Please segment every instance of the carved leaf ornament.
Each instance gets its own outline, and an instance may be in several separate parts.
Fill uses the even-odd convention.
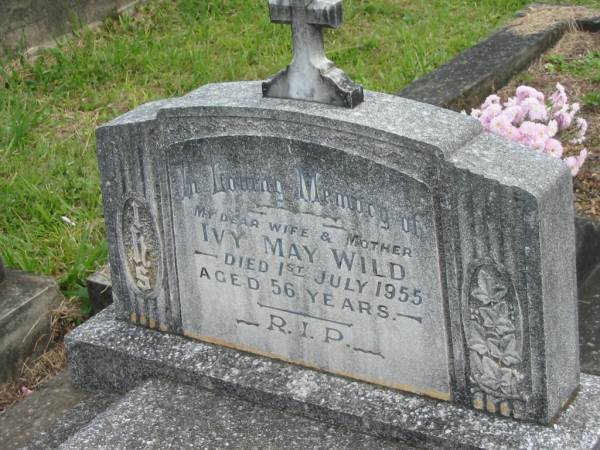
[[[522,359],[520,346],[517,337],[517,327],[520,323],[520,314],[514,293],[506,279],[494,265],[484,264],[473,272],[470,285],[469,308],[470,315],[468,339],[469,358],[471,373],[470,379],[476,391],[481,390],[499,401],[522,399],[521,386],[523,379],[521,368]]]

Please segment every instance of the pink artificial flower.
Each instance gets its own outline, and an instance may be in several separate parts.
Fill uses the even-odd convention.
[[[573,103],[571,106],[567,105],[563,106],[563,108],[556,113],[555,113],[554,117],[557,121],[560,130],[567,129],[571,127],[574,117],[578,113],[580,109],[579,103]]]
[[[568,99],[565,88],[557,82],[556,89],[549,102],[546,106],[544,94],[534,88],[526,86],[521,86],[517,89],[516,96],[509,98],[503,105],[497,94],[487,97],[481,109],[472,109],[471,116],[478,119],[485,129],[501,136],[557,158],[562,158],[564,151],[563,145],[557,137],[559,132],[571,127],[580,108],[578,103],[568,104]],[[578,156],[567,157],[563,159],[570,169],[573,176],[577,175],[584,163],[588,155],[587,149],[583,149]],[[574,144],[581,144],[584,140],[589,125],[584,119],[576,118],[577,134],[570,142]]]
[[[557,120],[552,120],[548,122],[547,131],[549,137],[555,137],[558,132],[558,125],[556,121]]]
[[[580,153],[579,157],[580,165],[582,166],[585,162],[587,160],[588,154],[589,154],[587,149],[584,148]]]
[[[547,125],[530,121],[526,121],[521,125],[519,129],[523,137],[521,142],[539,151],[544,151],[545,149],[546,141],[552,137],[550,134],[553,130]]]
[[[546,141],[545,145],[544,152],[552,156],[557,158],[561,158],[563,154],[563,147],[561,143],[557,140],[552,138]]]
[[[505,106],[505,109],[502,114],[506,115],[510,120],[513,125],[518,126],[522,124],[525,119],[527,115],[527,110],[523,108],[519,105],[512,106]]]
[[[551,97],[552,114],[555,114],[568,104],[568,98],[565,89],[563,85],[557,82],[556,89],[557,89]]]
[[[535,121],[548,121],[548,111],[545,104],[537,99],[538,98],[530,97],[525,99],[521,102],[521,106],[528,116],[530,120]]]
[[[510,116],[503,113],[495,117],[491,120],[490,127],[490,131],[514,141],[518,141],[521,137],[521,133],[516,127],[512,125],[511,121]]]
[[[577,137],[572,140],[571,139],[571,143],[576,144],[582,144],[586,139],[586,135],[588,128],[588,123],[585,119],[581,118],[577,118],[576,122],[577,124],[578,130]]]
[[[554,117],[558,125],[559,129],[563,130],[568,128],[572,125],[573,115],[569,111],[569,107],[565,106],[555,114]]]
[[[516,92],[517,96],[517,102],[522,103],[525,99],[532,98],[536,99],[539,103],[545,104],[545,98],[544,94],[537,90],[531,87],[522,85],[518,87]]]
[[[484,103],[481,107],[482,111],[493,105],[499,105],[501,101],[500,97],[494,94],[487,97]]]
[[[489,131],[491,122],[493,118],[494,118],[502,113],[502,106],[499,104],[492,104],[483,110],[481,116],[479,119],[484,128]]]
[[[578,161],[577,163],[577,159],[578,158],[570,156],[572,157],[568,157],[564,160],[568,167],[570,168],[572,176],[574,177],[578,174],[579,170]]]
[[[571,170],[572,176],[576,176],[587,159],[588,153],[587,149],[583,149],[577,157],[572,156],[565,159],[566,164],[568,165]]]
[[[22,386],[20,390],[22,395],[25,397],[27,397],[33,394],[33,391],[26,387],[27,386]]]

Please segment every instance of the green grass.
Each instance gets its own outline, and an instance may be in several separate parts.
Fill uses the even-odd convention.
[[[572,60],[567,60],[563,57],[559,55],[551,56],[548,60],[550,65],[549,69],[559,72],[566,72],[589,80],[596,83],[600,83],[600,51],[588,51],[583,57]]]
[[[88,273],[107,260],[102,207],[95,153],[94,130],[96,126],[142,103],[159,98],[181,95],[205,83],[232,80],[264,79],[289,63],[290,51],[289,27],[271,24],[266,10],[266,0],[156,0],[139,11],[135,18],[127,16],[107,21],[99,31],[80,30],[76,39],[44,53],[33,63],[21,60],[0,64],[0,252],[9,266],[58,277],[64,290],[76,290]],[[515,0],[345,0],[346,23],[340,30],[328,31],[326,38],[328,55],[357,81],[369,89],[393,93],[480,40],[507,21],[527,1]],[[75,225],[64,224],[60,216],[67,216]],[[576,3],[598,5],[597,1],[582,0]]]
[[[587,93],[583,97],[583,106],[595,112],[600,112],[600,91],[592,91]]]

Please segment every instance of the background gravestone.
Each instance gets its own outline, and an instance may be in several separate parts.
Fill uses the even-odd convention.
[[[137,4],[148,0],[46,0],[42,1],[30,0],[1,0],[0,5],[0,56],[12,56],[15,52],[28,50],[32,47],[54,45],[57,39],[70,33],[82,25],[89,24],[103,20],[108,17],[131,10]]]
[[[0,257],[0,383],[10,381],[19,371],[23,362],[28,358],[37,356],[44,350],[50,336],[51,311],[58,307],[63,297],[56,283],[53,279],[25,273],[5,268]]]

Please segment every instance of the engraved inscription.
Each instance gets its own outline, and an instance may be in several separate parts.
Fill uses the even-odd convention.
[[[157,235],[152,217],[145,203],[135,198],[129,198],[123,206],[122,218],[123,254],[128,272],[131,277],[131,286],[138,292],[144,295],[151,294],[156,287],[160,261],[159,246]]]
[[[189,142],[170,149],[169,169],[174,233],[183,328],[186,335],[274,356],[335,372],[445,399],[451,398],[439,262],[431,193],[425,184],[382,166],[323,147],[274,138],[226,137]],[[421,377],[424,370],[431,376]]]

